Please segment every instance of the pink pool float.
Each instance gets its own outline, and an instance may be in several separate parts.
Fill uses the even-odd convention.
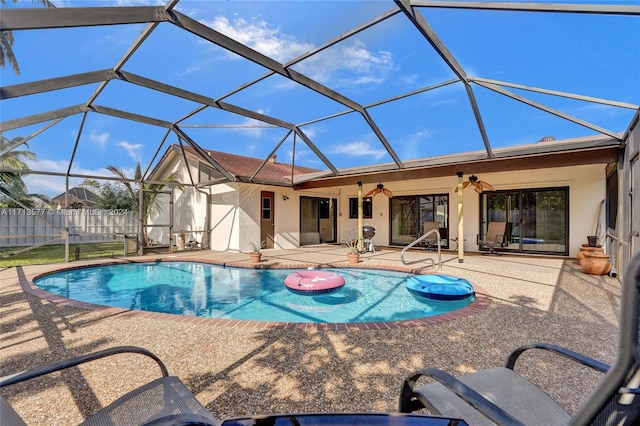
[[[344,277],[334,272],[313,270],[299,270],[291,273],[285,278],[284,283],[287,288],[294,293],[303,294],[308,294],[329,293],[339,290],[345,283]]]

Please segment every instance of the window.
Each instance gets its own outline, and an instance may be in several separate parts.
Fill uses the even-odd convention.
[[[363,199],[363,218],[368,219],[372,218],[372,197],[367,197]],[[349,198],[349,219],[358,219],[358,198]]]
[[[617,218],[618,214],[618,172],[617,167],[609,173],[606,180],[607,195],[606,196],[606,205],[607,227],[611,229],[616,229]]]
[[[319,199],[319,206],[318,204],[319,212],[319,218],[322,219],[329,219],[330,217],[330,203],[329,199]]]
[[[272,213],[271,204],[271,198],[269,197],[263,197],[262,200],[262,220],[271,220],[272,216],[271,211]]]

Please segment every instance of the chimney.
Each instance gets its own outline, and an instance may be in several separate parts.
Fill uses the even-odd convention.
[[[276,161],[276,154],[274,154],[269,158],[269,162],[271,163],[275,163]]]
[[[544,137],[540,139],[537,143],[541,143],[554,141],[555,139],[555,137],[551,136],[544,136]]]

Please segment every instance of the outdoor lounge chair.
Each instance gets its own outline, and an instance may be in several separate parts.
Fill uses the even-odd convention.
[[[436,233],[432,233],[422,241],[425,246],[430,249],[435,247],[437,249],[437,237]],[[439,231],[439,222],[424,222],[423,227],[423,235],[424,235],[433,230]]]
[[[147,356],[155,360],[160,368],[162,377],[154,380],[122,396],[106,407],[95,413],[84,421],[82,425],[101,425],[105,426],[130,425],[215,425],[219,423],[199,402],[195,397],[177,377],[169,375],[165,366],[157,356],[144,349],[131,346],[122,346],[108,349],[58,362],[0,378],[0,388],[28,380],[37,377],[117,354],[128,353],[135,353]],[[23,420],[4,398],[0,396],[0,425],[4,426],[25,425]]]
[[[498,254],[495,249],[498,249],[504,245],[505,241],[506,222],[490,222],[488,225],[487,232],[483,239],[481,235],[478,235],[477,244],[480,249],[486,248],[490,251],[486,254]]]
[[[412,412],[425,407],[436,415],[461,418],[471,425],[493,424],[489,419],[500,425],[534,424],[547,426],[571,424],[576,425],[625,425],[640,424],[640,351],[638,334],[640,317],[640,252],[630,262],[624,275],[621,297],[621,307],[619,325],[619,341],[617,359],[612,367],[572,351],[555,345],[540,343],[520,347],[511,353],[504,368],[494,368],[465,375],[456,378],[443,371],[432,368],[417,371],[406,378],[402,387],[399,406],[401,412]],[[514,371],[515,362],[523,352],[534,348],[549,351],[605,374],[598,385],[576,413],[573,418],[544,392]],[[416,386],[416,381],[422,376],[432,377],[436,381]]]

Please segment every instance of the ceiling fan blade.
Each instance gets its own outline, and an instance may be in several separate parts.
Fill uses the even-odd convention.
[[[374,197],[380,194],[383,191],[379,188],[376,188],[371,191],[370,190],[371,197]]]
[[[477,193],[477,191],[483,192],[482,191],[482,187],[476,180],[475,182],[471,182],[475,188]]]
[[[375,196],[375,195],[372,195],[376,192],[377,188],[375,188],[371,190],[364,195],[364,197]]]
[[[495,191],[495,188],[490,184],[486,182],[482,181],[478,182],[480,183],[483,189],[485,189]]]
[[[385,188],[386,189],[383,189],[384,194],[390,198],[393,198],[393,193],[389,190]]]

